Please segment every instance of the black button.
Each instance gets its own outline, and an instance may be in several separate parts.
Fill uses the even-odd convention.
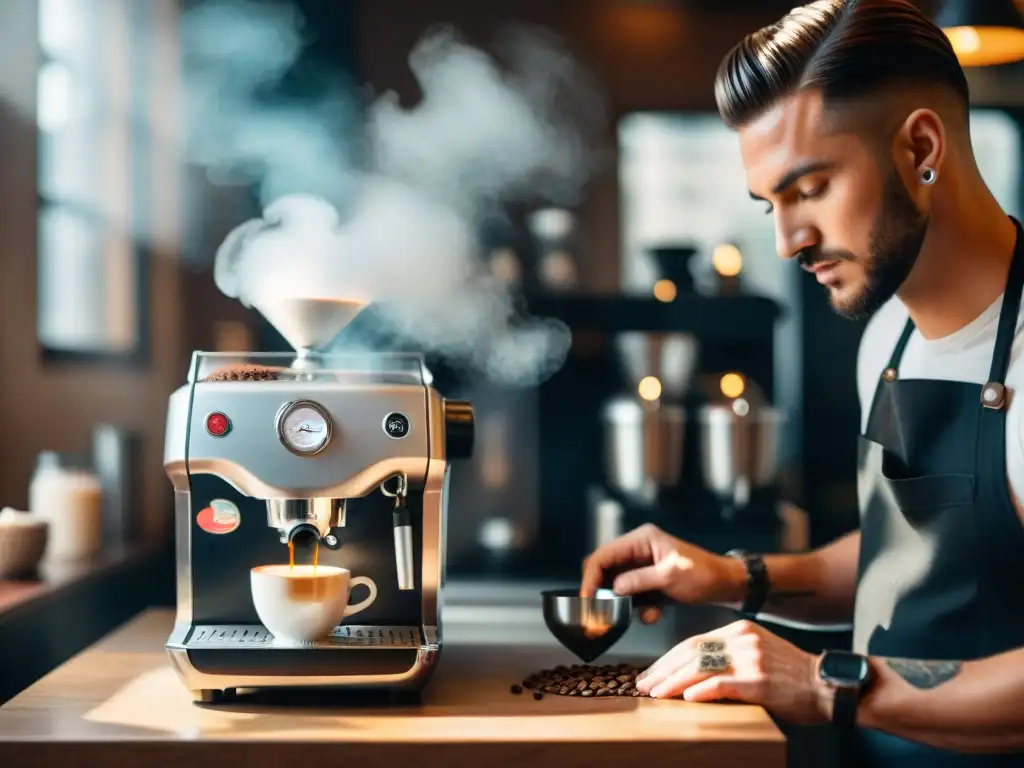
[[[406,437],[409,433],[411,426],[408,417],[401,413],[395,412],[390,414],[384,419],[383,426],[385,433],[390,437],[394,439],[400,439]]]

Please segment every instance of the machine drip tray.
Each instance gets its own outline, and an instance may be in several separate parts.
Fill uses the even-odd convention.
[[[310,643],[300,643],[275,638],[267,629],[260,625],[202,625],[194,628],[184,646],[187,650],[198,649],[224,649],[325,650],[363,648],[420,649],[424,644],[420,627],[370,626],[337,626],[329,637]]]

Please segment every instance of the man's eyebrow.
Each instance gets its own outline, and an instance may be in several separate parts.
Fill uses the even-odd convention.
[[[816,161],[810,161],[797,166],[787,172],[778,182],[771,192],[776,195],[780,194],[799,180],[804,176],[808,174],[827,170],[834,166],[834,162],[818,160]],[[765,199],[751,191],[749,193],[752,200],[761,201]]]

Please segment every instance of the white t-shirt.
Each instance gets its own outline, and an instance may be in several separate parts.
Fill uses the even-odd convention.
[[[940,339],[926,340],[916,331],[911,335],[899,366],[899,378],[956,380],[984,385],[988,380],[1002,301],[1002,296],[975,320],[956,332]],[[876,387],[907,321],[908,315],[906,308],[898,298],[892,298],[867,323],[859,348],[857,371],[862,433],[866,426]],[[1017,499],[1024,500],[1024,431],[1022,427],[1024,396],[1012,397],[1006,420],[1006,465],[1011,488]],[[1024,388],[1024,313],[1019,313],[1010,362],[1005,384],[1011,391]]]

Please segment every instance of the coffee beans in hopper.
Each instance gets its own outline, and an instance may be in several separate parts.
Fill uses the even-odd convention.
[[[229,381],[268,381],[277,380],[282,369],[255,365],[239,365],[221,368],[210,373],[204,380],[208,382]]]
[[[627,664],[598,666],[588,665],[558,666],[531,674],[522,681],[522,686],[515,685],[511,686],[512,693],[521,693],[524,689],[532,691],[535,699],[542,698],[542,694],[547,694],[587,698],[602,697],[639,697],[643,695],[635,688],[636,677],[644,671],[645,667],[639,667]]]

